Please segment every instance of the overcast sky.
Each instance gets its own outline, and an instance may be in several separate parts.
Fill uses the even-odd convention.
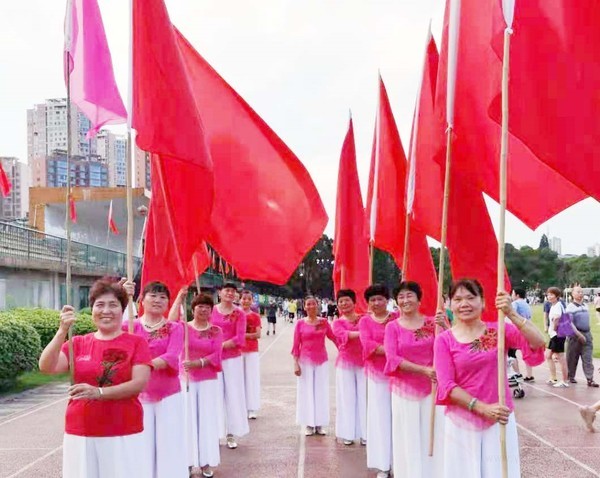
[[[432,17],[434,35],[439,41],[444,0],[261,0],[257,2],[242,0],[166,0],[173,22],[212,65],[252,106],[301,159],[311,174],[321,195],[330,218],[326,232],[332,235],[339,155],[348,120],[348,110],[352,109],[357,147],[359,173],[365,197],[377,99],[377,72],[379,68],[386,85],[405,149],[408,145],[413,111],[421,69],[428,23]],[[25,1],[2,1],[0,7],[0,156],[14,156],[26,161],[26,109],[48,98],[65,96],[62,67],[63,26],[66,0],[29,0]],[[559,214],[536,231],[532,231],[511,216],[507,221],[507,241],[517,245],[538,245],[541,234],[547,232],[562,239],[562,253],[584,254],[588,246],[600,241],[600,205],[591,198]],[[129,26],[128,0],[99,0],[111,50],[117,79],[123,98],[127,103]],[[493,221],[497,222],[498,208],[492,201],[488,201]]]

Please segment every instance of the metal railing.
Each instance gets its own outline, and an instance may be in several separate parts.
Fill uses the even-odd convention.
[[[66,239],[12,224],[0,222],[0,256],[16,258],[34,263],[38,261],[50,262],[55,264],[66,266]],[[72,241],[72,267],[98,275],[126,276],[126,254],[93,245]],[[138,270],[141,264],[141,258],[134,256],[134,270]]]

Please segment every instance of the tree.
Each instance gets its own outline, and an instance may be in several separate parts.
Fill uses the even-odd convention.
[[[399,268],[390,254],[377,248],[373,248],[373,283],[376,283],[386,285],[392,294],[393,289],[398,286],[400,278],[400,270]]]
[[[447,248],[445,251],[445,255],[444,280],[444,293],[449,290],[450,285],[452,282],[452,277],[449,257]],[[430,249],[436,272],[438,279],[439,277],[439,266],[440,248],[429,247]]]
[[[547,234],[543,234],[540,241],[538,249],[550,249],[549,241],[547,236],[545,235]]]

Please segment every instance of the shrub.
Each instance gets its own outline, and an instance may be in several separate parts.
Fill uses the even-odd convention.
[[[14,385],[16,379],[21,373],[32,370],[37,367],[37,361],[41,352],[40,337],[35,328],[21,320],[11,319],[0,320],[0,390],[5,390]]]

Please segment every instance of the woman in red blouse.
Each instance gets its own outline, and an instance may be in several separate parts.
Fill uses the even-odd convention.
[[[248,418],[253,419],[257,419],[257,412],[260,407],[260,364],[258,348],[258,341],[261,336],[261,318],[259,314],[252,311],[253,297],[250,291],[246,290],[241,293],[241,305],[242,309],[246,315],[247,320],[246,324],[245,345],[242,349],[244,368],[244,375],[246,406],[248,410]]]
[[[149,380],[151,369],[151,357],[147,343],[140,337],[123,332],[121,327],[123,312],[128,304],[128,294],[121,285],[101,279],[92,286],[89,298],[92,309],[92,317],[98,331],[86,335],[73,337],[74,367],[73,374],[75,384],[69,388],[70,399],[67,406],[63,447],[63,478],[93,477],[132,478],[139,476],[138,465],[143,425],[143,412],[138,396]],[[61,311],[59,328],[55,336],[42,352],[39,362],[40,371],[49,374],[69,372],[69,346],[65,341],[69,328],[75,321],[74,308],[67,305]]]

